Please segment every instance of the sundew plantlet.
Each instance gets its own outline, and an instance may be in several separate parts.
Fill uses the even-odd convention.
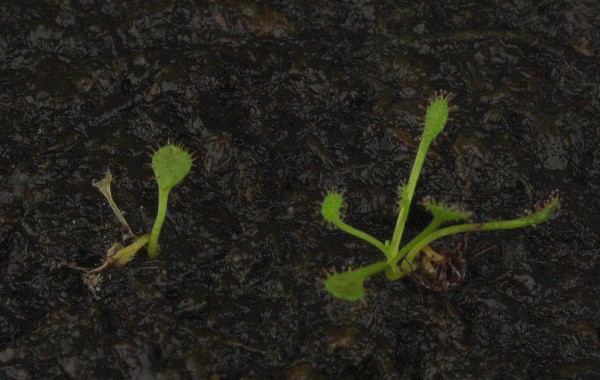
[[[324,218],[338,228],[371,244],[383,253],[386,259],[370,265],[349,271],[328,275],[325,281],[325,289],[337,298],[353,301],[362,300],[365,296],[364,282],[368,277],[384,271],[390,281],[396,280],[419,271],[439,279],[441,275],[436,268],[448,264],[449,258],[435,251],[429,244],[443,237],[464,232],[511,229],[529,226],[545,222],[559,207],[559,199],[553,196],[541,207],[526,216],[510,220],[481,223],[472,223],[468,212],[440,202],[435,202],[428,198],[423,203],[424,207],[433,215],[433,219],[427,227],[407,244],[401,246],[404,229],[416,186],[429,146],[446,125],[451,108],[449,104],[449,96],[442,93],[435,95],[427,107],[422,137],[408,182],[399,188],[399,214],[391,241],[382,242],[372,236],[345,223],[341,216],[341,209],[345,206],[343,194],[337,191],[329,191],[322,204],[321,212]],[[456,223],[451,226],[439,228],[450,223]]]
[[[158,240],[166,214],[169,195],[173,187],[183,180],[191,170],[193,162],[193,158],[191,154],[180,146],[172,145],[168,145],[161,148],[152,155],[152,165],[158,185],[159,193],[158,209],[156,219],[150,235],[150,239],[148,245],[148,251],[151,258],[156,258],[160,251]]]
[[[113,211],[121,223],[129,232],[129,237],[134,239],[132,243],[124,247],[120,243],[116,243],[109,249],[105,261],[101,266],[86,272],[88,284],[97,282],[97,278],[91,277],[111,266],[121,267],[128,263],[137,253],[141,248],[146,247],[151,258],[156,258],[160,251],[158,240],[166,214],[169,195],[173,187],[183,180],[192,169],[194,156],[181,146],[169,143],[152,153],[152,166],[158,186],[158,209],[156,219],[151,233],[138,237],[133,233],[124,216],[117,206],[112,197],[111,190],[112,174],[108,172],[103,180],[93,183],[102,193],[109,203]]]

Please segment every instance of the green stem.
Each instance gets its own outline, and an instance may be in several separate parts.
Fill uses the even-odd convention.
[[[434,232],[441,225],[442,221],[438,218],[434,218],[429,225],[406,245],[399,250],[397,256],[401,258],[415,246],[420,240]]]
[[[409,180],[405,190],[402,193],[401,207],[390,247],[388,257],[396,258],[403,233],[404,228],[408,215],[410,207],[416,186],[429,146],[432,140],[428,139],[423,136],[418,149]]]
[[[450,235],[467,232],[474,231],[501,230],[520,228],[530,226],[539,222],[539,220],[530,216],[506,221],[500,221],[481,223],[475,223],[463,224],[444,228],[432,233],[419,241],[414,246],[405,256],[407,263],[410,263],[421,249],[435,240]],[[396,265],[401,258],[402,257],[397,256],[390,261],[390,265]],[[401,268],[406,271],[408,268]]]
[[[353,270],[357,277],[363,280],[371,276],[380,272],[384,271],[389,265],[387,261],[382,261],[370,265]]]
[[[170,188],[165,188],[159,187],[159,200],[157,214],[156,219],[151,232],[150,239],[148,245],[148,250],[150,258],[155,259],[159,254],[160,249],[158,244],[158,240],[165,218],[167,209],[168,199],[170,191]]]
[[[339,218],[333,221],[333,223],[336,227],[340,229],[373,245],[383,252],[388,258],[387,247],[380,241],[374,237],[345,223]]]

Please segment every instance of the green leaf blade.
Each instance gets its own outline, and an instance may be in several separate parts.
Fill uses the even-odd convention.
[[[334,274],[329,276],[325,281],[325,287],[328,292],[337,298],[349,301],[358,301],[364,299],[366,293],[363,284],[367,278],[388,268],[388,263],[385,261],[381,261],[358,269]]]
[[[332,223],[341,220],[341,210],[344,205],[343,193],[333,190],[328,192],[322,203],[321,208],[321,213],[325,220]]]
[[[449,116],[450,110],[449,101],[451,97],[442,92],[435,95],[434,99],[431,100],[426,112],[424,127],[423,139],[431,141],[440,133],[443,131]]]
[[[170,189],[183,180],[190,172],[193,162],[193,158],[191,154],[184,149],[176,145],[169,144],[162,147],[152,155],[152,165],[159,187],[166,189]]]
[[[363,284],[364,279],[355,272],[353,271],[336,273],[328,277],[325,281],[325,289],[335,297],[341,299],[349,301],[358,301],[364,299],[365,295],[365,291]]]

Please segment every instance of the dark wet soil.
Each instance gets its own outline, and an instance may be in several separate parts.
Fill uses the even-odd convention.
[[[568,1],[245,1],[39,1],[5,0],[0,3],[0,374],[9,378],[359,378],[590,378],[600,377],[599,187],[600,183],[600,5],[596,0]],[[436,89],[452,92],[459,110],[431,150],[416,195],[465,202],[480,221],[514,217],[558,188],[565,207],[548,223],[527,229],[469,235],[466,251],[467,277],[461,286],[444,293],[427,290],[410,279],[390,283],[381,275],[369,281],[366,303],[351,304],[334,299],[321,290],[322,269],[375,262],[375,249],[323,224],[317,206],[326,188],[347,190],[347,220],[383,239],[390,238],[395,220],[396,186],[408,176],[420,134],[419,121],[428,98]],[[109,167],[116,179],[112,193],[137,234],[150,231],[156,208],[156,188],[148,162],[148,147],[173,138],[199,154],[199,168],[172,193],[160,260],[152,261],[143,253],[125,268],[104,273],[96,300],[79,273],[62,265],[98,266],[108,248],[122,237],[120,226],[93,184]],[[416,207],[406,231],[413,235],[428,222],[428,215]]]

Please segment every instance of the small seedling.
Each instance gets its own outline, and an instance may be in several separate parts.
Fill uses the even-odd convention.
[[[187,151],[180,146],[172,145],[166,145],[154,153],[152,157],[152,167],[154,171],[159,190],[159,199],[157,215],[154,225],[152,229],[148,246],[148,251],[151,258],[156,258],[160,252],[160,248],[158,244],[158,240],[166,214],[169,196],[170,192],[174,186],[183,180],[191,170],[193,163],[193,156]]]
[[[435,251],[429,244],[443,237],[464,232],[511,229],[529,226],[545,222],[559,207],[559,199],[554,196],[536,211],[523,217],[505,221],[478,223],[471,223],[471,214],[459,207],[450,206],[442,202],[435,202],[428,198],[424,200],[423,205],[434,217],[426,228],[408,243],[401,247],[402,236],[411,205],[415,189],[429,146],[446,125],[451,109],[448,95],[442,93],[435,95],[427,107],[422,137],[408,182],[399,188],[399,214],[391,241],[382,242],[372,236],[345,223],[341,216],[341,209],[345,206],[343,194],[338,191],[329,191],[322,204],[321,211],[323,218],[338,228],[371,244],[380,250],[385,255],[385,260],[357,269],[330,275],[325,279],[325,287],[334,297],[351,301],[362,300],[365,296],[364,282],[368,277],[384,271],[389,280],[393,281],[421,270],[433,277],[441,276],[435,266],[449,265],[447,256]],[[439,228],[446,224],[463,222],[449,227]]]
[[[133,238],[133,242],[124,247],[120,243],[116,243],[108,250],[104,263],[100,266],[91,270],[72,266],[75,269],[85,270],[86,283],[95,285],[98,281],[97,274],[110,267],[121,267],[128,263],[137,253],[140,249],[147,247],[150,257],[155,259],[160,251],[158,240],[166,214],[169,195],[173,187],[183,180],[191,170],[194,159],[193,155],[180,146],[169,143],[152,153],[152,164],[159,191],[157,216],[151,233],[138,237],[133,233],[123,214],[117,206],[112,197],[111,189],[112,175],[108,170],[104,179],[93,183],[105,197],[118,219],[129,233],[124,239]]]

